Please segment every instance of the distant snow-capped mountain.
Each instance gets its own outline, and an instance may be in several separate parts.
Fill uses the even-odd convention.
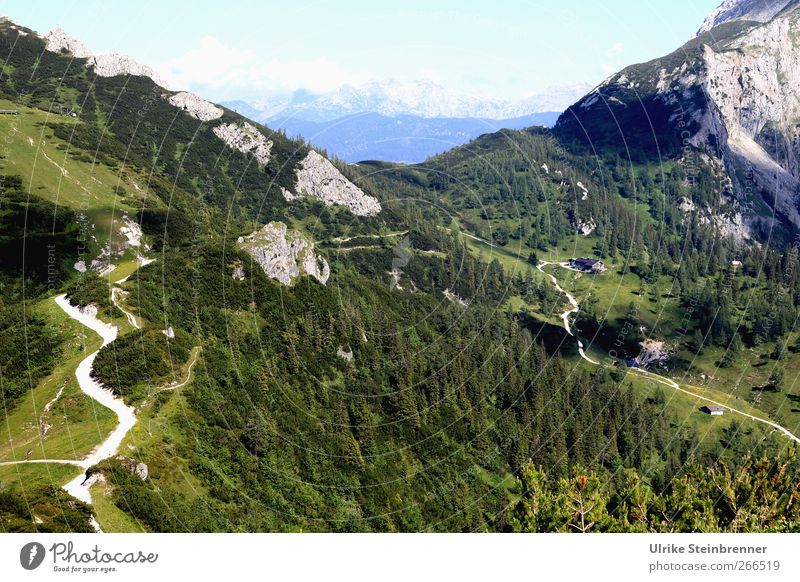
[[[562,111],[592,88],[587,83],[559,87],[520,100],[498,99],[487,99],[461,92],[453,91],[431,81],[402,82],[394,79],[372,81],[359,86],[344,85],[328,93],[316,94],[301,90],[287,97],[270,98],[253,103],[232,102],[227,104],[259,112],[255,115],[263,121],[272,121],[292,118],[316,122],[326,122],[356,114],[373,113],[389,117],[407,115],[425,118],[450,118],[509,119],[545,112]]]
[[[563,86],[519,100],[487,99],[451,90],[429,81],[405,82],[390,79],[373,81],[359,86],[344,85],[329,93],[315,94],[302,90],[287,96],[278,96],[252,103],[239,100],[224,103],[227,107],[276,129],[284,129],[289,136],[304,138],[333,155],[350,162],[369,159],[402,162],[418,162],[452,147],[464,144],[481,134],[505,128],[520,128],[535,125],[552,125],[560,112],[592,88],[587,84]]]
[[[430,157],[467,142],[482,134],[495,132],[501,129],[519,129],[532,126],[553,126],[558,116],[558,112],[545,112],[512,119],[496,120],[472,118],[427,118],[409,115],[386,116],[376,113],[360,113],[325,122],[305,121],[291,117],[269,123],[271,128],[284,130],[288,136],[295,137],[301,136],[315,145],[347,162],[356,162],[364,160],[378,160],[411,163],[421,162]]]

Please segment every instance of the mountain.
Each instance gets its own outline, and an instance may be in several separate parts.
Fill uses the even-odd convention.
[[[723,180],[721,191],[727,204],[727,224],[740,236],[792,238],[792,231],[800,227],[798,200],[800,171],[797,127],[800,120],[800,102],[794,89],[800,81],[799,2],[727,2],[710,16],[705,27],[720,22],[670,55],[642,64],[633,65],[612,76],[564,112],[557,122],[556,131],[565,139],[597,151],[610,150],[625,158],[657,160],[686,160],[693,154],[702,154],[698,163],[712,167]]]
[[[583,84],[557,87],[544,93],[517,100],[484,99],[450,90],[429,81],[405,83],[390,79],[370,82],[360,86],[345,85],[323,95],[300,90],[288,97],[267,100],[254,104],[238,101],[225,102],[227,107],[277,129],[285,129],[289,136],[304,138],[339,158],[351,162],[368,159],[415,163],[453,147],[463,144],[483,133],[496,131],[502,128],[520,128],[533,125],[551,126],[560,112],[591,87]]]
[[[794,531],[800,527],[799,464],[789,448],[800,428],[791,371],[800,369],[794,326],[800,312],[800,256],[795,250],[736,238],[714,219],[721,169],[707,162],[696,168],[696,183],[687,184],[688,159],[709,157],[699,146],[660,165],[647,148],[623,161],[611,135],[604,151],[589,151],[574,133],[533,128],[490,132],[419,164],[333,162],[310,146],[190,92],[164,88],[144,66],[119,55],[109,68],[79,41],[58,32],[59,43],[4,18],[0,22],[0,129],[5,137],[0,166],[0,423],[0,528],[13,532],[138,531],[144,532],[323,531],[349,532]],[[569,263],[574,254],[605,263],[600,272],[577,272]]]
[[[363,160],[378,160],[411,163],[416,163],[465,143],[484,133],[492,133],[504,128],[516,129],[533,126],[552,126],[559,115],[555,112],[545,112],[512,119],[444,118],[401,115],[389,116],[376,113],[360,113],[329,121],[318,122],[289,117],[285,118],[280,117],[268,121],[269,126],[277,130],[284,129],[289,137],[301,137],[341,159],[348,162],[357,162]],[[248,110],[228,103],[228,106],[242,113]]]
[[[726,0],[709,14],[697,32],[698,36],[723,23],[735,20],[745,20],[763,23],[767,22],[792,2],[790,0]]]
[[[519,530],[516,475],[532,458],[556,480],[600,454],[617,419],[628,418],[639,443],[620,440],[619,466],[643,467],[637,456],[655,453],[661,436],[646,429],[663,405],[648,403],[644,394],[624,396],[613,380],[564,366],[556,352],[564,329],[545,321],[549,350],[503,306],[521,284],[498,262],[472,253],[444,209],[424,201],[437,191],[428,179],[396,190],[382,188],[380,173],[332,162],[308,146],[189,92],[168,90],[124,57],[116,60],[131,69],[110,74],[74,39],[47,48],[47,38],[8,20],[0,20],[0,107],[7,154],[0,160],[0,289],[0,364],[7,438],[0,442],[0,519],[4,531],[315,531]],[[597,431],[574,451],[567,447],[571,402],[581,402]],[[697,447],[690,437],[674,435],[674,460]],[[547,529],[569,528],[556,514]],[[562,300],[550,298],[548,309],[560,309]]]
[[[388,117],[404,115],[428,118],[470,118],[499,120],[521,117],[535,113],[560,111],[592,87],[584,84],[556,87],[542,93],[517,100],[503,99],[487,99],[451,90],[431,81],[402,82],[394,79],[374,80],[359,86],[344,85],[328,93],[316,94],[303,90],[295,92],[288,99],[266,100],[251,105],[254,109],[262,111],[261,121],[295,118],[317,122],[330,121],[360,113],[376,113]]]

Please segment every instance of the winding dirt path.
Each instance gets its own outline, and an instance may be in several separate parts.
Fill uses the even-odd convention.
[[[784,427],[776,423],[750,414],[683,388],[674,380],[646,370],[630,368],[630,372],[649,378],[656,382],[710,404],[720,406],[731,412],[768,426],[778,431],[796,443],[800,444],[800,438]],[[542,261],[537,266],[538,270],[550,278],[557,290],[565,295],[570,304],[571,308],[561,314],[561,318],[564,324],[565,331],[571,336],[576,337],[578,344],[580,356],[589,363],[600,366],[604,365],[589,357],[585,352],[583,342],[573,333],[569,321],[570,316],[579,311],[579,305],[576,299],[568,292],[561,287],[555,276],[544,271],[543,266],[554,265],[573,271],[565,263],[559,262]]]
[[[130,325],[136,329],[140,329],[140,326],[136,317],[129,311],[123,307],[119,300],[120,297],[124,297],[127,293],[122,288],[114,286],[111,290],[111,298],[113,303],[126,317]]]
[[[97,308],[93,306],[81,309],[71,304],[64,294],[54,297],[55,303],[71,318],[98,334],[103,339],[100,348],[90,354],[78,364],[75,373],[80,389],[97,403],[111,410],[117,415],[118,423],[114,430],[88,455],[81,460],[47,459],[25,460],[2,462],[0,466],[34,463],[51,463],[72,465],[85,469],[79,475],[63,486],[64,490],[87,504],[92,504],[89,488],[93,481],[86,478],[85,470],[111,457],[117,453],[124,438],[137,421],[134,408],[125,404],[124,400],[116,395],[92,377],[93,364],[99,350],[116,340],[118,333],[117,326],[104,322],[97,317]],[[126,316],[133,327],[140,328],[138,320],[120,305],[118,297],[122,290],[115,286],[125,281],[128,277],[112,282],[111,297],[113,302]],[[153,259],[145,259],[141,257],[140,267],[150,263]],[[61,391],[48,405],[51,405],[60,397]]]
[[[123,400],[92,377],[93,363],[99,351],[99,349],[80,362],[75,373],[82,391],[101,405],[113,411],[118,416],[118,423],[116,427],[96,449],[80,462],[80,466],[86,469],[116,454],[123,439],[136,422],[135,410],[125,404]],[[89,310],[82,310],[70,304],[64,295],[59,295],[54,301],[72,318],[99,334],[103,340],[101,348],[114,341],[118,333],[118,327],[101,321]],[[91,498],[84,473],[62,487],[69,493],[87,503],[91,503]]]

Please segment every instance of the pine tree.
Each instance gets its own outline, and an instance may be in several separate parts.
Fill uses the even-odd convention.
[[[596,529],[601,529],[601,524],[609,518],[607,509],[608,499],[601,480],[592,472],[588,472],[578,466],[573,469],[572,477],[559,479],[556,515],[556,525],[560,531],[570,531],[580,533],[587,533]]]
[[[781,392],[784,387],[784,382],[785,376],[783,368],[776,366],[771,373],[768,381],[768,385],[770,389],[777,392]]]

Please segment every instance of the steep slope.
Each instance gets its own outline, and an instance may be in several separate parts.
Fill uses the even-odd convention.
[[[720,195],[729,195],[731,217],[742,216],[746,236],[756,233],[768,237],[775,219],[784,234],[800,226],[800,215],[797,209],[799,182],[797,126],[800,103],[794,90],[800,80],[799,12],[797,2],[770,4],[770,11],[752,16],[768,21],[761,23],[747,19],[751,2],[735,4],[740,17],[719,17],[725,22],[701,34],[673,53],[661,59],[629,67],[611,77],[565,112],[556,124],[556,131],[566,141],[599,152],[610,151],[635,161],[682,159],[694,151],[706,155],[704,163],[726,171],[730,186],[722,182],[719,189]]]
[[[726,0],[709,14],[697,32],[698,36],[723,23],[735,20],[746,20],[764,23],[770,20],[791,2],[791,0]]]

